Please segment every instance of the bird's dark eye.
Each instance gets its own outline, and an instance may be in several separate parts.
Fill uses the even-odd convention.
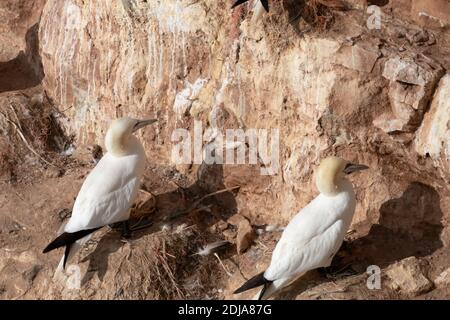
[[[343,170],[345,174],[350,174],[351,172],[349,170],[352,165],[352,163],[347,163],[344,168],[344,170]]]
[[[343,171],[345,174],[349,174],[355,172],[368,169],[369,167],[365,165],[352,163],[347,163]]]

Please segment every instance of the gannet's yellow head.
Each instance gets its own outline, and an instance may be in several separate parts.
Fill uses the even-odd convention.
[[[368,169],[366,165],[355,164],[338,157],[332,156],[326,158],[322,160],[316,172],[315,177],[316,181],[316,185],[319,191],[323,194],[329,196],[333,196],[337,194],[341,191],[340,189],[341,183],[345,175],[358,171]]]
[[[127,155],[131,147],[131,139],[133,132],[157,121],[156,119],[141,120],[125,117],[114,120],[111,123],[106,135],[105,140],[105,145],[107,150],[116,156],[122,156]]]

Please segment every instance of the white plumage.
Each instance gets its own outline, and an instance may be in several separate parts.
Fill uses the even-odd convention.
[[[270,296],[271,291],[290,283],[307,271],[322,267],[328,267],[331,263],[332,259],[339,249],[352,220],[356,202],[353,189],[350,183],[346,183],[346,189],[334,197],[328,197],[322,194],[318,196],[295,216],[286,228],[273,253],[271,264],[264,274],[265,278],[270,281],[274,281],[271,287],[266,291],[266,295]]]
[[[359,170],[368,168],[362,165],[355,165],[336,157],[331,157],[323,160],[316,174],[316,181],[320,194],[294,216],[284,231],[272,254],[271,263],[265,272],[251,279],[235,292],[239,293],[260,285],[264,285],[263,289],[257,297],[262,298],[268,298],[281,289],[294,281],[307,271],[322,267],[328,267],[341,245],[352,220],[356,205],[355,194],[351,183],[343,175]]]
[[[261,18],[266,11],[261,1],[259,0],[255,0],[253,6],[253,14],[252,19],[253,23],[255,23],[261,20]]]
[[[137,153],[121,157],[117,157],[107,152],[87,177],[80,190],[75,202],[70,220],[65,226],[64,231],[72,233],[84,229],[91,229],[126,220],[129,218],[129,209],[135,198],[138,190],[145,163],[145,155],[142,150],[137,150]]]
[[[145,167],[146,158],[144,150],[140,142],[132,133],[137,130],[157,120],[138,120],[127,118],[119,118],[112,123],[105,138],[105,144],[108,152],[102,158],[86,178],[77,196],[72,212],[72,216],[62,230],[62,234],[51,243],[43,252],[47,252],[66,245],[66,250],[56,271],[63,269],[67,260],[71,258],[82,245],[90,238],[91,234],[99,228],[114,223],[129,220],[130,208],[136,197]]]

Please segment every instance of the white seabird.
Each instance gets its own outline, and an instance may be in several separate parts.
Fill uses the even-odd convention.
[[[112,121],[105,138],[105,145],[108,152],[103,156],[95,167],[86,178],[79,192],[73,207],[71,219],[61,228],[63,232],[44,249],[43,253],[65,246],[65,252],[57,268],[57,272],[64,269],[67,262],[90,237],[92,233],[107,225],[118,222],[124,222],[124,231],[128,232],[128,221],[130,214],[130,208],[134,201],[140,186],[140,180],[145,169],[146,157],[141,143],[132,133],[158,120],[139,120],[128,118],[120,118]]]
[[[365,165],[354,164],[337,157],[328,157],[322,161],[316,173],[316,186],[321,193],[293,217],[284,231],[273,252],[270,266],[263,272],[255,276],[234,292],[236,294],[260,286],[264,286],[256,298],[261,299],[267,299],[284,287],[290,284],[309,270],[330,266],[332,259],[339,249],[353,218],[356,202],[355,194],[352,185],[344,176],[356,171],[367,169]]]

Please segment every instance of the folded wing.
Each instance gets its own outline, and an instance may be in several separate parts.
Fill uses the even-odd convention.
[[[103,226],[128,219],[129,215],[129,210],[136,196],[139,186],[141,173],[134,157],[126,157],[114,160],[111,156],[105,155],[86,179],[79,193],[75,202],[71,218],[63,230],[66,232],[76,232],[81,230],[97,228]]]
[[[306,271],[320,267],[332,259],[335,252],[340,245],[341,239],[345,225],[344,221],[335,218],[335,216],[326,212],[317,212],[318,208],[313,201],[298,214],[290,223],[286,228],[273,253],[271,263],[264,275],[267,280],[274,280],[294,277]]]

